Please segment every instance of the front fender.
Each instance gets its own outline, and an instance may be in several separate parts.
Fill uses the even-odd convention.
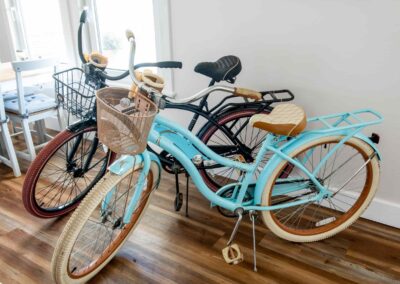
[[[273,172],[279,164],[283,159],[276,154],[274,154],[270,159],[267,164],[262,171],[258,178],[254,193],[254,204],[257,205],[261,204],[261,200],[262,194],[267,183],[270,179]],[[282,152],[289,156],[294,150],[316,139],[319,139],[325,137],[332,136],[332,133],[322,134],[306,134],[305,134],[297,138],[287,142],[282,151]],[[378,158],[381,159],[381,155],[375,144],[366,136],[360,133],[354,135],[354,137],[358,138],[364,141],[372,147],[377,154]],[[335,133],[334,136],[338,136],[342,135],[346,136],[349,132],[344,131]]]
[[[124,155],[112,163],[109,168],[109,171],[117,175],[122,175],[133,168],[137,169],[143,167],[146,159],[145,159],[144,155],[148,155],[151,164],[150,166],[153,171],[155,180],[155,184],[158,188],[161,176],[161,171],[162,167],[159,158],[155,154],[146,150],[144,153],[133,156],[128,155]]]
[[[149,152],[149,154],[151,162],[151,168],[153,172],[155,181],[153,184],[154,184],[156,188],[158,188],[161,180],[161,176],[162,168],[161,163],[158,157],[155,153],[151,152]]]
[[[109,171],[117,175],[122,175],[133,168],[138,168],[143,167],[143,162],[144,160],[142,154],[137,155],[133,156],[127,155],[123,155],[109,166]]]

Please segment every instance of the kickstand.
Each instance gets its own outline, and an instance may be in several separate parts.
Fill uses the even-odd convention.
[[[254,271],[257,272],[256,252],[256,235],[255,226],[255,222],[257,215],[258,214],[254,211],[249,211],[249,216],[252,223],[252,227],[253,241],[253,257]]]
[[[180,192],[179,187],[179,174],[177,170],[175,172],[176,193],[175,201],[174,203],[175,211],[180,211],[181,208],[183,203],[183,194]]]
[[[186,197],[185,212],[185,216],[188,217],[189,217],[188,211],[189,209],[189,176],[187,172],[186,173]]]

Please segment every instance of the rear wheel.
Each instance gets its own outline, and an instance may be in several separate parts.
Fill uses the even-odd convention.
[[[219,154],[225,157],[242,162],[252,163],[256,156],[268,132],[252,127],[249,123],[250,117],[261,111],[254,109],[242,109],[228,114],[218,119],[218,125],[225,128],[229,132],[229,136],[215,125],[210,124],[209,128],[199,137],[206,145]],[[206,169],[200,171],[201,175],[208,186],[215,191],[227,184],[237,181],[241,173],[236,169],[217,164],[210,161],[204,165]],[[269,153],[263,159],[259,167],[261,171],[269,158]],[[260,113],[269,114],[270,110],[266,109]],[[259,172],[257,170],[255,178],[257,178]],[[237,146],[240,142],[241,146]]]
[[[65,130],[54,137],[39,153],[29,168],[25,178],[22,194],[24,206],[32,215],[43,218],[50,218],[59,216],[67,213],[74,209],[87,193],[101,178],[105,174],[108,162],[114,158],[115,154],[106,150],[98,140],[97,135],[97,126],[92,126],[76,132]]]
[[[357,138],[351,138],[329,157],[326,162],[318,171],[315,176],[329,191],[329,195],[314,201],[306,202],[319,193],[314,183],[295,165],[285,161],[281,162],[272,174],[266,186],[262,196],[262,204],[266,206],[289,204],[298,201],[305,201],[305,203],[298,205],[271,211],[262,211],[262,218],[270,230],[280,237],[290,241],[299,242],[311,242],[327,238],[345,229],[358,219],[370,203],[376,192],[380,176],[379,161],[373,148],[363,141]],[[318,139],[307,144],[295,150],[292,156],[311,172],[315,170],[320,161],[345,137],[341,136],[332,136]]]
[[[138,224],[149,202],[153,187],[153,170],[149,171],[141,194],[129,222],[124,225],[123,221],[129,202],[137,189],[138,178],[142,171],[141,168],[129,171],[121,176],[109,172],[104,177],[87,196],[73,214],[64,229],[59,239],[52,258],[52,274],[56,283],[84,283],[94,276],[110,261]],[[109,201],[104,203],[107,195]]]

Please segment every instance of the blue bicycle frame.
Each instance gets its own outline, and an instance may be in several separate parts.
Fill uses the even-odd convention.
[[[383,121],[382,115],[372,110],[366,109],[354,112],[350,112],[312,118],[307,120],[310,126],[317,125],[311,130],[305,131],[289,140],[285,137],[268,134],[252,164],[238,162],[221,156],[214,152],[188,130],[157,114],[147,141],[157,145],[175,157],[182,165],[190,175],[198,190],[214,205],[233,211],[240,207],[246,210],[273,210],[295,206],[317,200],[330,195],[330,191],[319,182],[316,175],[323,165],[342,145],[352,137],[356,137],[365,141],[375,150],[376,155],[380,158],[380,154],[372,141],[360,132],[367,126],[377,124]],[[287,161],[302,170],[319,191],[317,195],[308,199],[299,200],[288,203],[269,206],[261,206],[261,196],[266,184],[274,170],[283,161]],[[160,165],[157,156],[146,151],[138,156],[124,156],[110,165],[110,171],[120,175],[135,167],[143,167],[133,196],[130,202],[123,221],[128,222],[135,209],[142,192],[146,178],[152,161]],[[192,159],[200,154],[204,161],[213,161],[218,164],[236,169],[242,173],[240,181],[225,186],[216,192],[212,191],[204,182]],[[291,153],[296,149],[309,142],[328,136],[343,136],[341,140],[320,162],[312,173],[303,165],[306,161],[301,162],[292,158]],[[273,195],[284,194],[299,190],[308,186],[303,181],[278,184],[274,187]],[[257,182],[252,181],[260,163],[267,152],[274,153],[258,177]],[[220,197],[220,193],[230,187],[234,188],[233,198]],[[244,202],[246,192],[251,192],[252,200]],[[111,190],[103,204],[107,204],[109,198],[112,194]],[[369,116],[367,120],[363,119],[364,116]]]

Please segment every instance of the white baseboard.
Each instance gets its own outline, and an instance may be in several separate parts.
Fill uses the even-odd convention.
[[[366,219],[374,221],[387,225],[398,228],[400,228],[400,218],[397,216],[400,216],[400,204],[392,202],[382,199],[374,196],[369,206],[363,214],[362,217]],[[335,205],[341,206],[335,209],[339,210],[348,210],[350,206],[354,202],[354,198],[358,198],[358,193],[357,195],[355,192],[343,190],[340,198],[337,195]],[[330,207],[329,203],[325,201],[321,203],[324,206]],[[341,199],[342,201],[340,204]],[[332,191],[335,192],[335,190]]]
[[[372,200],[369,206],[366,210],[362,216],[363,218],[375,221],[384,224],[398,228],[400,228],[400,218],[397,216],[400,216],[400,204],[388,201],[375,196]],[[342,198],[346,196],[349,198],[359,197],[354,192],[348,191],[343,191]],[[346,200],[351,204],[352,199]]]
[[[391,226],[398,228],[400,228],[400,204],[395,203],[375,197],[372,201],[368,208],[361,217],[371,220]]]
[[[397,228],[400,228],[400,218],[397,216],[400,216],[400,204],[389,201],[375,196],[372,200],[369,206],[366,210],[361,217],[387,225]],[[343,189],[340,196],[337,195],[335,198],[335,209],[341,211],[347,210],[353,205],[355,200],[359,197],[359,192],[345,190]],[[321,203],[322,206],[331,207],[330,203],[325,200]],[[336,192],[338,188],[332,187],[332,192]]]

